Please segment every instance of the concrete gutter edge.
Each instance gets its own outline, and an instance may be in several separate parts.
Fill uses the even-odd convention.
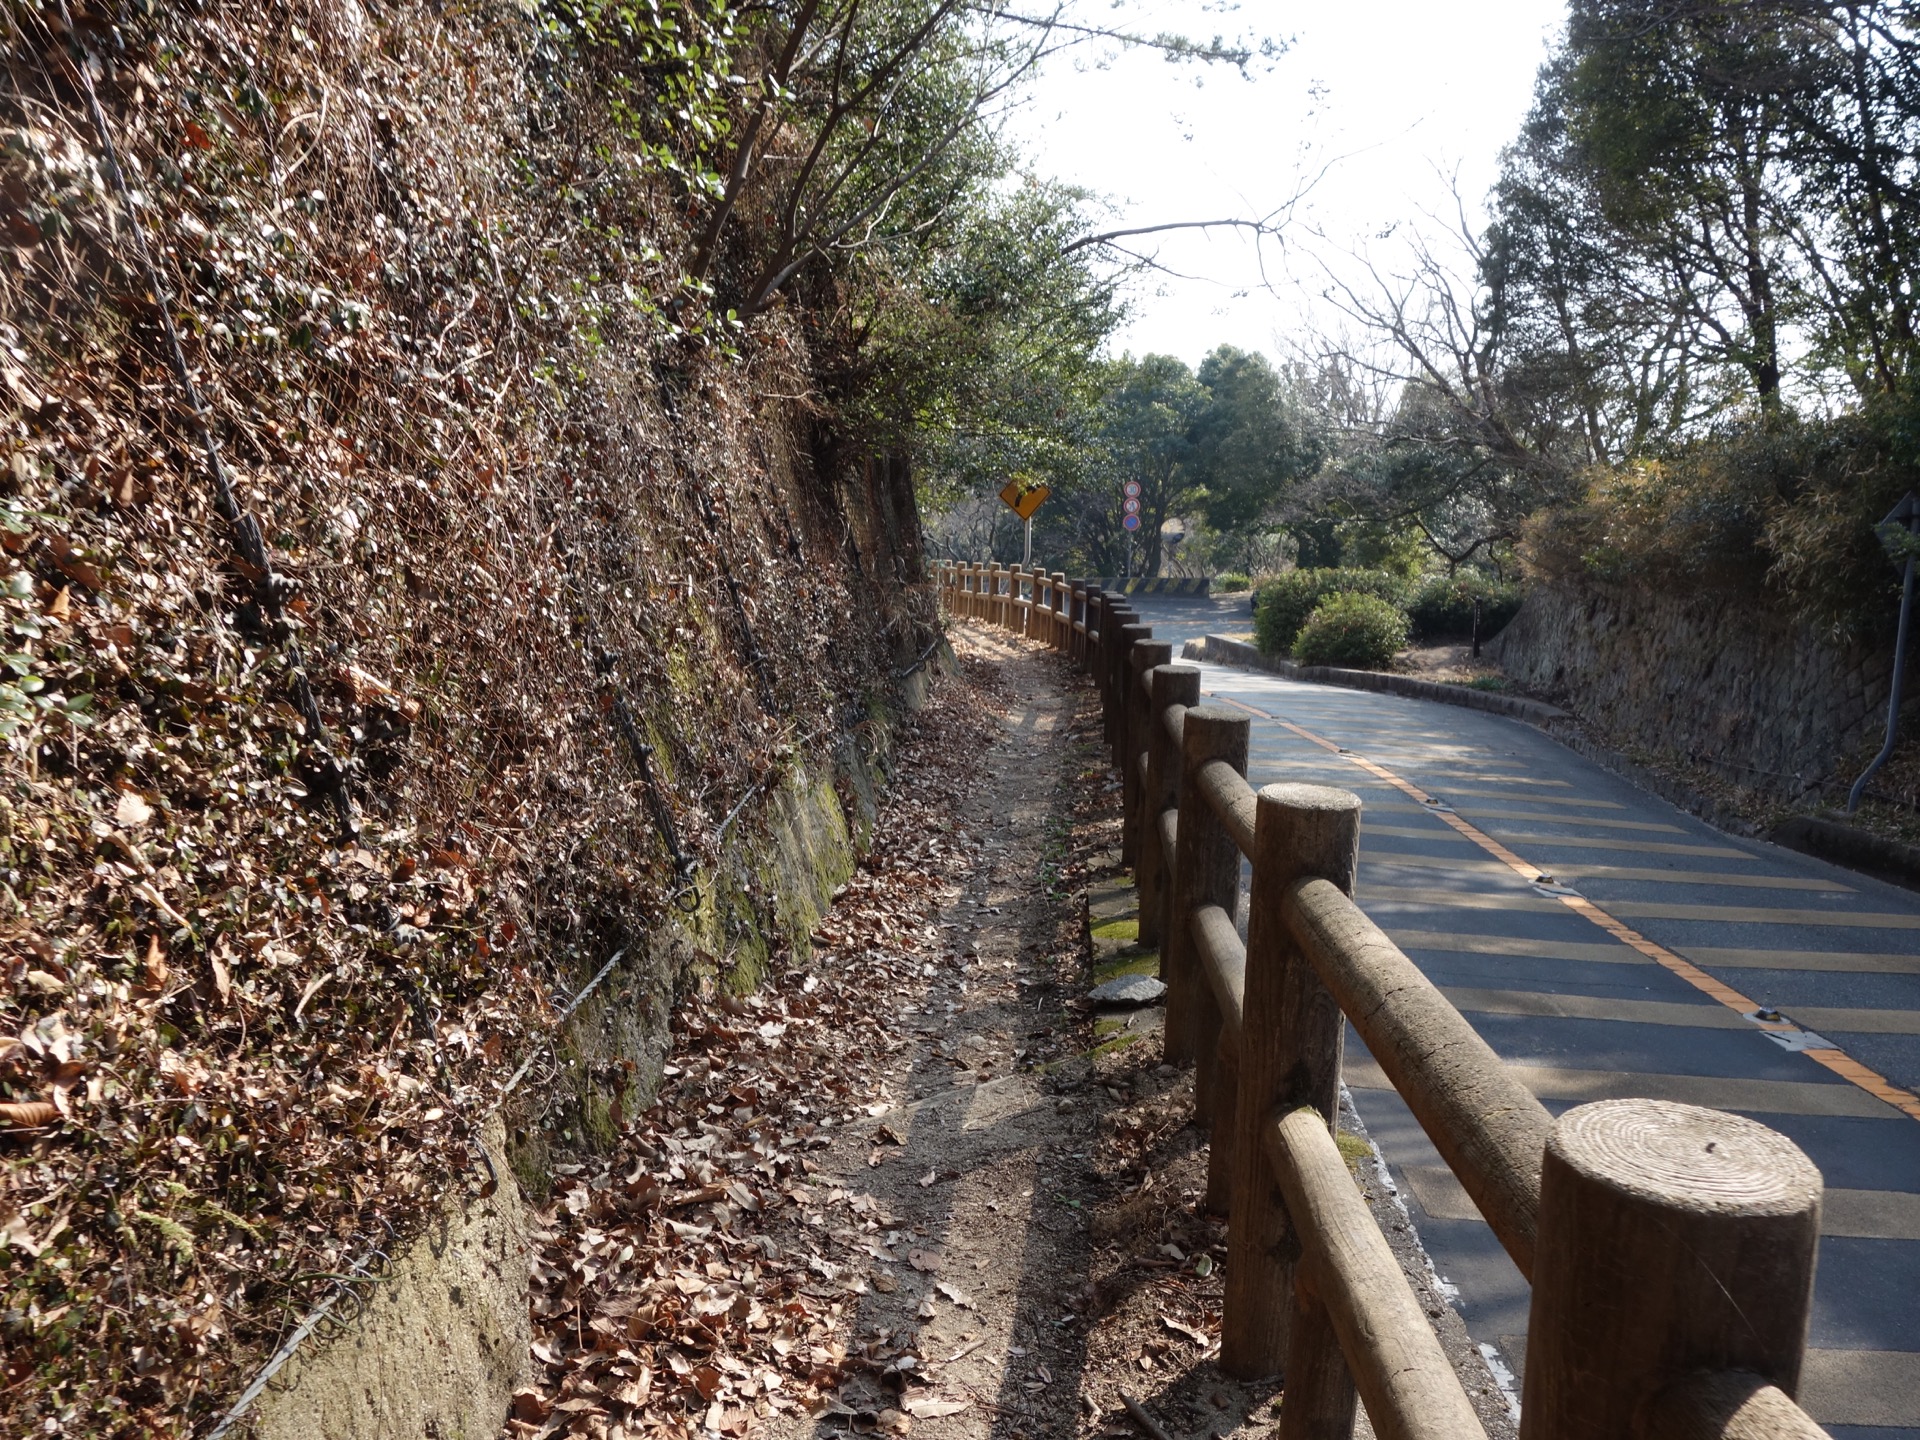
[[[1402,695],[1504,715],[1536,726],[1578,753],[1729,834],[1765,840],[1908,889],[1920,889],[1920,848],[1824,817],[1805,815],[1791,817],[1769,831],[1753,825],[1717,801],[1648,768],[1582,734],[1573,713],[1547,703],[1390,674],[1305,665],[1263,654],[1254,645],[1213,635],[1185,642],[1182,658],[1263,671],[1294,680]]]
[[[1920,845],[1905,843],[1824,817],[1803,815],[1791,817],[1774,828],[1768,836],[1772,842],[1907,888],[1920,889]]]
[[[1266,655],[1250,644],[1213,635],[1185,642],[1181,658],[1233,665],[1275,673],[1289,679],[1395,694],[1486,711],[1544,726],[1573,719],[1569,712],[1544,702],[1382,672],[1354,670],[1328,666],[1306,666]]]

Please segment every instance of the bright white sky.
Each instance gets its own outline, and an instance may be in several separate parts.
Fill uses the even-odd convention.
[[[1345,0],[1250,0],[1233,14],[1206,0],[1140,0],[1103,15],[1140,31],[1174,30],[1197,38],[1255,30],[1294,42],[1278,63],[1246,80],[1223,67],[1177,66],[1144,51],[1120,56],[1105,70],[1057,58],[1012,126],[1040,171],[1106,196],[1118,209],[1112,226],[1262,214],[1281,205],[1330,160],[1331,168],[1297,209],[1284,244],[1265,243],[1267,290],[1251,239],[1229,230],[1143,238],[1164,265],[1196,279],[1153,278],[1135,292],[1135,316],[1115,341],[1116,349],[1177,354],[1193,365],[1220,342],[1281,357],[1304,330],[1341,323],[1320,295],[1327,281],[1322,267],[1360,250],[1390,269],[1411,224],[1433,234],[1454,221],[1453,180],[1476,213],[1495,175],[1500,150],[1514,137],[1530,103],[1535,73],[1565,20],[1565,0]]]

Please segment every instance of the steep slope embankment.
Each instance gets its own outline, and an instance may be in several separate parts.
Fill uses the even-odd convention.
[[[553,1162],[595,1143],[650,1090],[677,995],[805,943],[816,905],[848,867],[894,676],[932,635],[907,477],[821,413],[803,319],[769,316],[753,340],[687,333],[662,307],[684,211],[634,104],[526,12],[293,2],[12,13],[5,123],[0,542],[4,547],[0,913],[8,980],[0,1005],[0,1321],[7,1393],[0,1433],[181,1434],[220,1413],[296,1319],[359,1267],[401,1252],[448,1194],[521,1183],[538,1193]]]

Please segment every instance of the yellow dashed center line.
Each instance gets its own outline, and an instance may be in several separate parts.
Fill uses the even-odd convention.
[[[1346,752],[1339,745],[1289,721],[1241,701],[1209,692],[1210,697],[1268,720],[1352,764],[1410,797],[1461,835],[1507,866],[1531,884],[1543,872],[1459,815],[1433,808],[1438,802],[1415,785],[1367,758]],[[1583,896],[1554,895],[1564,906],[1721,1004],[1747,1018],[1764,1008],[1677,954],[1651,941]],[[1897,1086],[1837,1048],[1821,1047],[1799,1051],[1845,1080],[1916,1120],[1920,1120],[1920,1096]],[[1794,1031],[1801,1027],[1788,1023],[1756,1022],[1761,1030]]]

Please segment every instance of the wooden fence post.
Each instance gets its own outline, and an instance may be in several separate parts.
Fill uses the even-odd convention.
[[[1221,706],[1200,705],[1188,710],[1184,724],[1177,825],[1179,836],[1161,951],[1161,976],[1168,987],[1164,1025],[1165,1060],[1172,1064],[1195,1064],[1195,1117],[1204,1125],[1213,1115],[1208,1082],[1212,1076],[1220,1022],[1211,987],[1202,973],[1192,927],[1195,910],[1217,904],[1231,916],[1237,908],[1241,862],[1239,850],[1194,780],[1200,768],[1219,759],[1244,776],[1247,764],[1250,722],[1245,715]]]
[[[1663,1390],[1700,1371],[1747,1371],[1792,1396],[1797,1387],[1809,1322],[1822,1190],[1820,1172],[1788,1138],[1744,1117],[1673,1102],[1631,1099],[1586,1104],[1562,1115],[1548,1138],[1542,1172],[1539,1236],[1533,1275],[1520,1435],[1525,1440],[1598,1440],[1634,1434]]]
[[[1052,612],[1051,631],[1053,649],[1064,654],[1069,650],[1072,637],[1070,605],[1071,597],[1067,587],[1067,579],[1063,572],[1053,572],[1050,579]]]
[[[1113,732],[1112,689],[1110,679],[1113,662],[1113,653],[1119,644],[1120,616],[1121,612],[1115,597],[1103,590],[1100,595],[1099,616],[1100,643],[1094,659],[1093,677],[1100,693],[1103,712],[1103,736],[1110,744]]]
[[[1114,739],[1114,653],[1119,645],[1119,602],[1103,589],[1100,593],[1100,653],[1095,657],[1091,683],[1100,687],[1100,715],[1104,721],[1104,736],[1111,752]]]
[[[1152,689],[1145,744],[1149,758],[1148,771],[1140,802],[1137,885],[1140,944],[1162,946],[1174,927],[1169,921],[1170,872],[1161,837],[1161,815],[1178,804],[1183,755],[1166,726],[1166,713],[1174,707],[1191,708],[1199,703],[1201,671],[1196,666],[1164,662],[1151,672]]]
[[[1129,681],[1131,677],[1131,653],[1136,643],[1153,638],[1151,626],[1141,623],[1130,610],[1119,614],[1117,641],[1111,653],[1108,680],[1111,696],[1110,763],[1124,782],[1129,712]],[[1123,834],[1126,826],[1123,811]]]
[[[1323,1364],[1328,1346],[1337,1357],[1339,1344],[1321,1306],[1311,1304],[1295,1317],[1293,1257],[1298,1251],[1279,1186],[1265,1155],[1265,1132],[1277,1116],[1302,1104],[1315,1106],[1332,1126],[1337,1109],[1345,1017],[1287,931],[1282,911],[1286,889],[1302,877],[1325,877],[1351,896],[1357,862],[1360,800],[1350,792],[1314,785],[1279,784],[1258,792],[1249,914],[1243,1020],[1235,1120],[1231,1135],[1218,1137],[1231,1146],[1232,1195],[1220,1362],[1223,1371],[1245,1379],[1273,1375],[1299,1361],[1303,1379],[1323,1378],[1303,1395],[1291,1383],[1285,1407],[1295,1407],[1295,1421],[1331,1426],[1291,1433],[1329,1435],[1352,1423],[1354,1392],[1342,1366]],[[1290,1358],[1289,1329],[1297,1332]]]
[[[1120,733],[1123,717],[1119,707],[1121,696],[1119,675],[1127,650],[1138,635],[1128,636],[1128,627],[1137,623],[1131,611],[1109,597],[1103,614],[1102,672],[1099,678],[1103,688],[1107,709],[1108,762],[1117,770]]]
[[[1143,790],[1140,756],[1149,747],[1147,726],[1152,706],[1146,687],[1152,669],[1171,660],[1172,647],[1169,641],[1146,639],[1132,645],[1123,679],[1126,702],[1124,706],[1122,864],[1134,868],[1137,885]]]
[[[1103,718],[1107,718],[1105,708],[1107,701],[1106,672],[1109,650],[1117,639],[1117,599],[1103,589],[1097,594],[1097,632],[1100,640],[1089,658],[1090,673],[1100,693],[1103,707]]]

